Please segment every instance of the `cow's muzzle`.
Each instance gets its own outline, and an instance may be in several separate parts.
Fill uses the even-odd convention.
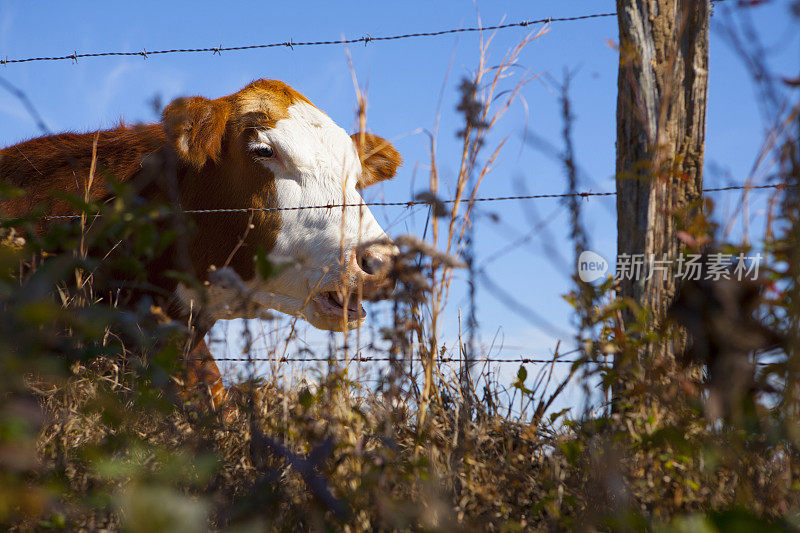
[[[390,298],[396,286],[395,264],[400,251],[393,244],[381,243],[349,250],[339,286],[317,292],[310,300],[314,313],[306,312],[305,317],[317,328],[335,331],[345,331],[359,326],[367,316],[361,303],[365,300],[375,301]]]

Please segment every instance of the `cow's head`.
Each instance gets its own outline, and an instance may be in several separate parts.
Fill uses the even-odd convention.
[[[163,124],[182,163],[179,182],[183,209],[278,208],[273,210],[195,216],[198,232],[190,253],[195,267],[201,275],[211,266],[231,265],[246,283],[252,297],[264,307],[303,317],[318,328],[333,330],[349,329],[362,323],[365,314],[358,300],[376,298],[391,292],[390,264],[397,251],[367,207],[293,209],[297,207],[363,203],[359,189],[393,176],[402,159],[389,142],[370,134],[358,133],[350,136],[306,98],[280,81],[258,80],[235,94],[214,100],[197,97],[176,99],[163,111]],[[215,318],[245,317],[258,315],[240,304],[241,295],[222,289],[212,293],[204,308]],[[274,260],[290,260],[294,264],[263,280],[252,260],[260,248]],[[198,297],[183,288],[178,293],[185,304]]]

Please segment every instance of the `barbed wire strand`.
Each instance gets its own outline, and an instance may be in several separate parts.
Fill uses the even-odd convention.
[[[364,357],[353,357],[346,360],[342,358],[314,357],[305,358],[297,357],[260,358],[254,357],[249,358],[245,357],[215,357],[214,361],[235,362],[275,362],[279,363],[288,362],[389,362],[400,360],[403,361],[408,361],[408,359],[393,359],[385,356],[377,357],[366,356]],[[572,364],[579,361],[573,360],[560,360],[520,357],[522,358],[477,358],[472,360],[476,362],[501,363],[518,363],[522,364],[537,363],[565,363]],[[463,358],[437,358],[434,362],[445,363],[458,363],[463,362]],[[412,362],[423,362],[428,360],[415,357],[410,359]],[[589,363],[606,364],[602,361],[584,361]]]
[[[144,59],[154,55],[194,53],[211,53],[218,56],[223,52],[275,48],[287,48],[352,44],[399,40],[412,38],[433,37],[462,33],[500,30],[518,27],[526,27],[532,25],[585,20],[616,16],[616,12],[608,12],[569,17],[554,17],[514,22],[490,26],[458,28],[427,32],[420,32],[383,36],[373,36],[366,34],[361,37],[348,39],[295,42],[291,40],[287,41],[226,47],[220,45],[215,47],[162,49],[162,50],[118,51],[79,53],[75,51],[69,55],[7,59],[0,59],[0,65],[6,65],[18,63],[71,60],[77,64],[78,59],[117,56],[138,56]]]
[[[292,362],[328,362],[332,363],[359,362],[389,362],[396,361],[427,362],[428,360],[424,358],[415,357],[408,359],[397,358],[393,359],[385,356],[377,357],[368,356],[362,357],[353,357],[348,359],[323,357],[311,357],[307,358],[282,356],[274,358],[254,357],[212,357],[215,362],[273,362],[277,363]],[[522,357],[516,358],[486,358],[475,358],[472,362],[485,363],[510,363],[531,364],[535,363],[552,364],[573,364],[577,363],[584,364],[611,365],[611,361],[603,361],[587,359],[583,360],[570,360],[531,358]],[[433,361],[439,363],[463,363],[463,358],[440,357]],[[759,361],[754,363],[761,368],[779,363],[763,362]],[[194,360],[208,360],[206,359],[198,358]]]
[[[334,357],[322,357],[318,356],[306,357],[295,356],[291,357],[259,357],[250,355],[250,357],[245,356],[237,357],[215,357],[214,361],[243,362],[359,362],[391,362],[399,360],[407,361],[410,359],[393,358],[386,356],[355,356],[347,359]],[[559,354],[554,354],[548,359],[538,356],[527,357],[523,355],[516,357],[486,357],[474,359],[473,362],[504,363],[559,363],[572,364],[579,361],[572,359],[561,359],[582,351],[579,347]],[[463,358],[442,356],[434,360],[439,363],[452,363],[463,362]],[[427,358],[417,357],[411,357],[410,362],[426,362]],[[586,361],[590,363],[604,363],[601,361]]]
[[[434,37],[456,34],[500,30],[542,24],[579,21],[611,17],[617,17],[617,12],[605,12],[567,17],[552,17],[521,21],[495,25],[458,28],[426,32],[420,32],[383,36],[373,36],[369,34],[365,34],[360,37],[347,39],[295,42],[291,40],[287,41],[226,47],[221,45],[213,47],[164,49],[159,50],[121,51],[78,53],[75,49],[71,54],[60,56],[50,56],[9,59],[8,57],[0,58],[0,65],[5,66],[18,63],[62,61],[71,59],[75,64],[80,59],[86,58],[131,56],[146,59],[153,55],[197,53],[209,53],[220,56],[222,52],[235,51],[242,51],[273,48],[287,48],[292,50],[296,47],[326,46],[363,43],[365,46],[372,42],[391,41],[415,38]],[[709,0],[711,4],[721,3],[726,0]]]
[[[180,211],[180,213],[189,214],[247,213],[254,212],[291,211],[311,209],[327,209],[353,207],[376,207],[399,206],[409,208],[418,205],[430,205],[431,201],[427,200],[413,200],[402,202],[366,202],[358,204],[349,204],[345,203],[301,206],[253,208],[227,208],[190,210]],[[617,192],[580,192],[576,193],[544,194],[486,197],[472,199],[475,202],[485,202],[519,200],[552,199],[575,197],[586,198],[615,196]],[[702,189],[704,193],[743,190],[756,190],[773,189],[782,190],[798,186],[782,184],[770,184],[766,185],[747,186],[741,185]],[[84,215],[54,215],[42,217],[47,220],[70,219],[77,219]],[[445,204],[452,204],[457,200],[438,200]]]

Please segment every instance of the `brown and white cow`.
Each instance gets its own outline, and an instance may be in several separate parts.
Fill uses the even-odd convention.
[[[81,134],[67,133],[34,139],[0,150],[0,180],[27,190],[25,197],[3,203],[3,215],[18,216],[45,201],[49,215],[74,214],[74,207],[51,196],[53,189],[81,193],[94,155],[98,173],[89,193],[93,200],[106,201],[113,196],[101,177],[107,172],[120,181],[135,183],[153,157],[169,153],[174,164],[173,192],[169,186],[148,184],[139,191],[144,197],[168,198],[184,211],[247,208],[279,208],[283,209],[191,215],[194,229],[185,250],[190,260],[179,262],[175,248],[152,265],[158,285],[172,295],[169,310],[173,318],[184,320],[192,316],[199,328],[188,385],[198,383],[209,388],[217,402],[223,392],[218,370],[201,338],[216,319],[259,316],[266,308],[302,317],[317,328],[328,330],[348,329],[359,326],[366,316],[357,298],[377,298],[390,292],[389,266],[396,249],[387,243],[387,235],[366,207],[336,207],[328,209],[284,209],[295,207],[363,203],[358,189],[393,176],[402,159],[386,140],[364,133],[350,136],[302,95],[281,81],[257,80],[234,94],[213,100],[200,97],[178,98],[164,109],[161,123]],[[158,272],[188,269],[202,281],[211,268],[229,265],[245,283],[252,305],[242,305],[240,291],[215,286],[202,295],[171,278],[158,276]],[[274,258],[290,258],[294,265],[267,279],[261,279],[252,259],[260,247]]]

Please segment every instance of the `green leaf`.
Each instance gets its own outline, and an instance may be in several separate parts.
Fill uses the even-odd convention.
[[[262,279],[268,279],[281,273],[289,264],[275,265],[268,259],[263,247],[259,246],[256,252],[255,257],[256,268]]]
[[[260,276],[264,279],[268,279],[274,275],[274,267],[271,262],[267,259],[266,254],[263,248],[259,247],[256,252],[255,258],[256,266],[258,272]]]

